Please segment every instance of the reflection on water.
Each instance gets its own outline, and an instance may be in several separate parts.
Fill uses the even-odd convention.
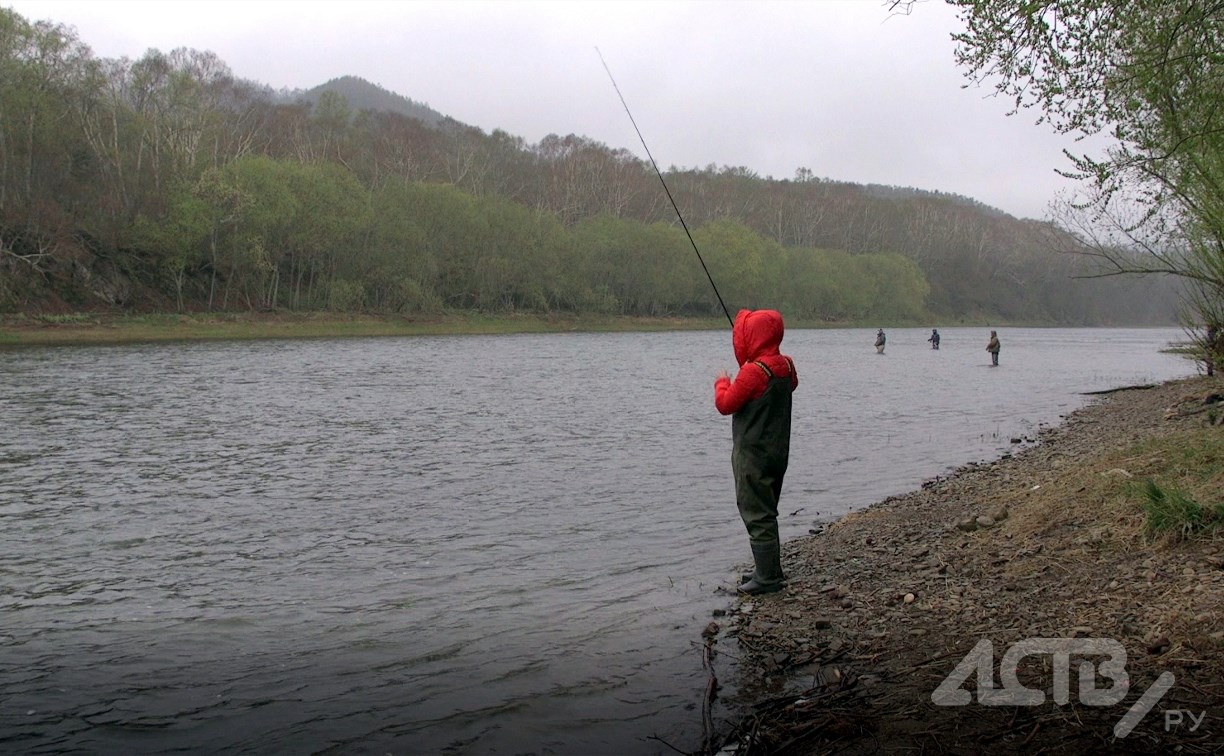
[[[713,591],[748,554],[731,486],[729,421],[712,410],[712,375],[733,365],[727,332],[660,334],[583,334],[225,343],[0,351],[0,691],[0,740],[6,750],[114,752],[496,752],[657,754],[696,749],[701,735],[701,627],[728,598]],[[814,521],[861,507],[965,462],[991,457],[1083,402],[1079,392],[1191,374],[1194,365],[1156,350],[1180,335],[1176,330],[1005,329],[1000,368],[990,368],[983,329],[948,329],[938,352],[924,342],[930,329],[890,330],[887,355],[874,354],[874,329],[790,332],[784,345],[799,367],[791,466],[783,496],[783,536],[802,536]]]

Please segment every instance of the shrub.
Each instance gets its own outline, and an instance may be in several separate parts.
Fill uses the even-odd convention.
[[[364,287],[359,283],[342,279],[338,279],[331,282],[328,290],[327,301],[328,310],[344,312],[364,309],[366,302],[366,293]]]

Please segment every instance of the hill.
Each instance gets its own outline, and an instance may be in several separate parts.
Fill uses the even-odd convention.
[[[354,111],[369,110],[394,113],[419,120],[430,126],[437,126],[447,117],[425,104],[420,103],[355,76],[342,76],[305,91],[295,91],[290,96],[291,101],[303,100],[316,104],[323,92],[332,91],[342,96]]]

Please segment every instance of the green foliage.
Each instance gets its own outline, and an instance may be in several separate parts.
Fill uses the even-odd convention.
[[[1146,516],[1145,525],[1150,532],[1182,539],[1201,534],[1218,532],[1224,528],[1224,500],[1220,497],[1224,488],[1224,437],[1213,426],[1181,432],[1149,441],[1126,453],[1132,465],[1147,462],[1148,470],[1146,483],[1128,485],[1131,495],[1139,499]]]
[[[416,279],[402,275],[386,279],[379,277],[375,279],[374,301],[372,305],[376,310],[409,314],[435,314],[443,310],[442,301],[432,290],[426,288]]]
[[[1197,535],[1214,533],[1224,527],[1224,503],[1205,507],[1180,491],[1161,488],[1154,480],[1148,480],[1143,487],[1144,502],[1143,507],[1146,517],[1145,526],[1154,534],[1169,535],[1178,540],[1186,540]]]
[[[720,292],[732,315],[740,308],[758,309],[763,307],[778,308],[781,303],[781,273],[785,265],[785,254],[780,244],[762,236],[741,223],[721,218],[694,231],[694,238],[716,283],[720,283]]]
[[[327,309],[336,312],[351,312],[365,309],[367,299],[365,290],[361,283],[336,278],[329,283],[327,289]]]
[[[683,230],[662,224],[646,225],[602,214],[580,222],[571,233],[576,256],[576,265],[583,289],[579,301],[582,307],[593,307],[597,312],[660,316],[688,310],[697,301],[709,301],[712,296]]]
[[[914,262],[897,254],[862,255],[860,262],[865,276],[876,283],[874,297],[868,304],[867,309],[873,317],[887,321],[909,321],[921,319],[925,314],[925,302],[930,289],[924,275]]]

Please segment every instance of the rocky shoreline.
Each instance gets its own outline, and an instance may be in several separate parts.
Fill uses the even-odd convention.
[[[1224,434],[1223,413],[1203,409],[1224,394],[1224,380],[1202,377],[1105,393],[1052,428],[1043,428],[1037,443],[990,464],[974,464],[838,520],[823,531],[784,544],[783,559],[790,586],[782,593],[739,600],[731,612],[706,628],[707,644],[738,657],[747,701],[734,708],[748,712],[709,750],[737,754],[906,753],[1224,752],[1224,531],[1179,540],[1148,533],[1134,486],[1174,464],[1142,445],[1188,433]],[[1057,704],[1059,663],[1049,652],[1015,658],[1012,672],[1042,699],[1038,704],[982,705],[974,689],[991,684],[973,668],[962,685],[970,704],[936,706],[931,695],[984,638],[993,644],[989,672],[998,688],[1001,657],[1018,640],[1037,639],[1104,639],[1125,649],[1125,698],[1110,705],[1087,705],[1080,700],[1082,678],[1102,689],[1113,686],[1099,666],[1108,659],[1075,651],[1061,663],[1066,701]],[[1125,715],[1138,722],[1122,738],[1115,729]],[[1167,671],[1176,680],[1163,696],[1155,698]],[[1094,679],[1084,661],[1096,664]]]

